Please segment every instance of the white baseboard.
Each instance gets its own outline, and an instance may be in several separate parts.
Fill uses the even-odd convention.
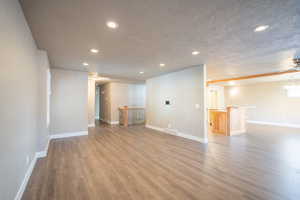
[[[160,127],[153,126],[146,124],[145,127],[148,128],[159,131],[164,132],[164,129],[162,128],[158,128]]]
[[[194,136],[181,133],[178,133],[177,135],[184,138],[196,141],[203,143],[206,143],[204,144],[208,143],[208,139],[206,137],[206,139]]]
[[[74,132],[66,133],[62,133],[58,134],[50,135],[50,139],[66,138],[71,137],[79,136],[83,136],[88,135],[88,131],[81,131],[79,132]]]
[[[99,119],[102,121],[108,124],[113,125],[118,125],[119,123],[119,121],[111,121],[103,119]]]
[[[232,131],[231,130],[230,135],[234,136],[232,135],[238,135],[246,133],[246,130],[239,130],[237,131]]]
[[[99,119],[102,121],[106,123],[111,125],[115,125],[119,124],[119,121],[112,121],[103,119]]]
[[[94,127],[95,127],[95,123],[91,124],[88,124],[88,126],[89,128]]]
[[[298,124],[281,123],[271,122],[260,121],[256,121],[248,120],[247,123],[255,124],[266,125],[277,126],[281,127],[296,128],[300,128],[300,125]]]
[[[51,138],[50,140],[50,136],[48,136],[47,143],[44,151],[36,152],[36,156],[38,158],[36,159],[41,158],[47,157],[49,145]]]
[[[208,143],[208,139],[206,138],[202,138],[186,134],[178,132],[178,131],[171,129],[167,129],[166,127],[166,129],[150,125],[148,125],[148,124],[144,126],[147,128],[148,128],[162,132],[169,134],[174,135],[188,139],[196,141],[203,143]]]
[[[15,200],[21,200],[24,192],[25,190],[32,173],[37,160],[36,153],[30,164],[25,174],[24,178],[18,191],[14,199]]]
[[[43,158],[47,156],[47,151],[39,151],[41,152],[36,152],[36,157],[39,158]]]
[[[49,145],[51,139],[64,138],[79,136],[88,135],[88,131],[80,131],[82,132],[67,133],[51,135],[48,138],[47,144],[45,149],[44,151],[36,152],[26,172],[25,176],[19,189],[16,196],[15,196],[14,200],[21,200],[24,192],[25,190],[32,173],[37,160],[37,159],[45,157],[47,157]]]

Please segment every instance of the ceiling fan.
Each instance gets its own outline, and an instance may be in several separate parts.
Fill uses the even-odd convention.
[[[295,65],[296,66],[294,66],[290,69],[288,70],[291,71],[300,71],[300,58],[294,58],[293,61]]]

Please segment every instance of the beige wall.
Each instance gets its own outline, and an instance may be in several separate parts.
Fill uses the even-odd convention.
[[[100,87],[98,86],[96,87],[95,98],[95,119],[99,120],[100,116]]]
[[[39,111],[38,122],[38,128],[40,136],[38,142],[38,150],[36,151],[44,151],[47,145],[49,137],[49,128],[47,122],[47,116],[48,112],[50,112],[47,108],[49,99],[48,92],[49,85],[50,83],[48,82],[49,64],[47,53],[44,51],[40,50],[37,52],[38,58],[38,67],[39,77],[38,75],[39,81],[38,87],[39,93],[39,98],[38,105],[40,112]]]
[[[95,126],[95,94],[96,90],[95,85],[96,87],[95,82],[95,80],[91,79],[89,79],[88,82],[88,122],[89,126]]]
[[[130,106],[139,106],[144,107],[145,105],[145,84],[133,84],[123,83],[111,82],[113,83],[108,83],[102,86],[101,87],[101,95],[100,99],[101,105],[101,119],[108,122],[117,123],[119,120],[119,112],[118,108],[125,105]]]
[[[278,123],[285,124],[294,124],[299,125],[300,123],[299,112],[300,114],[300,98],[287,98],[287,90],[283,87],[292,83],[288,81],[283,81],[281,82],[270,82],[253,84],[249,85],[239,86],[225,87],[225,101],[227,105],[242,105],[253,106],[256,108],[248,109],[247,114],[248,120],[257,121]],[[297,84],[300,84],[298,80]]]
[[[105,85],[101,85],[100,90],[100,109],[101,111],[100,115],[100,119],[106,122],[110,122],[111,120],[111,107],[110,88],[110,84],[103,84]]]
[[[0,58],[1,62],[0,73],[0,145],[0,200],[10,200],[14,199],[20,187],[30,163],[33,159],[36,152],[43,148],[44,140],[42,137],[48,133],[39,130],[39,125],[41,114],[44,110],[40,108],[44,106],[44,99],[39,92],[44,92],[43,71],[40,67],[44,69],[45,65],[41,64],[39,54],[29,28],[25,19],[21,8],[17,0],[0,0],[0,22],[1,26],[0,37]]]
[[[88,123],[88,76],[87,72],[57,69],[51,69],[51,78],[52,76],[51,85],[51,113],[50,134],[54,134],[69,133],[74,132],[87,131]]]
[[[224,86],[208,86],[207,89],[207,107],[210,109],[224,109],[225,107]]]
[[[167,129],[179,133],[196,137],[204,141],[206,140],[206,129],[205,100],[205,93],[206,87],[204,87],[205,83],[205,75],[206,77],[205,67],[201,66],[189,68],[184,70],[153,78],[146,81],[146,86],[147,90],[146,95],[147,102],[146,107],[146,113],[147,125],[163,129]],[[170,100],[171,105],[165,105],[165,100]],[[198,104],[198,108],[196,108],[196,104]]]

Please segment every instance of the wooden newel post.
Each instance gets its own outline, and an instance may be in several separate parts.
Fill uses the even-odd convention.
[[[226,136],[230,136],[231,135],[230,131],[231,133],[231,119],[230,121],[231,117],[231,107],[227,107],[226,110],[227,108],[226,116],[227,114],[226,121]]]
[[[124,106],[123,113],[123,124],[126,128],[128,125],[128,117],[129,119],[128,114],[129,116],[128,110],[128,106]]]

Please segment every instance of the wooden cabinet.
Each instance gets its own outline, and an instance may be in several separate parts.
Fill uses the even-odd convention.
[[[227,129],[227,113],[226,111],[214,110],[210,110],[209,113],[209,126],[212,133],[215,133],[222,134],[226,135]]]
[[[246,107],[234,106],[228,106],[225,110],[211,109],[209,109],[209,127],[211,132],[214,133],[221,134],[229,136],[245,133],[246,131]]]

